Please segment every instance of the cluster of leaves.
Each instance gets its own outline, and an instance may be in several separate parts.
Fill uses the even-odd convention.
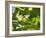
[[[31,30],[39,30],[40,28],[40,8],[36,8],[26,7],[16,7],[14,13],[12,15],[12,21],[13,31],[18,31]]]

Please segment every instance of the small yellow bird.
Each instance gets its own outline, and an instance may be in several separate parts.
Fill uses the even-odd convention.
[[[28,19],[25,18],[23,18],[23,22],[24,22]]]

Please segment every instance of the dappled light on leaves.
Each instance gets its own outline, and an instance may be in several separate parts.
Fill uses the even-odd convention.
[[[32,8],[28,8],[29,11],[32,11]]]
[[[13,29],[11,30],[16,31],[26,31],[39,30],[40,28],[40,8],[36,8],[26,7],[15,7],[15,10],[13,14],[12,12],[13,17],[12,15],[12,23]]]

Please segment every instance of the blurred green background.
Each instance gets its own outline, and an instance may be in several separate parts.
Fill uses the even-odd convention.
[[[12,30],[15,31],[27,31],[36,30],[40,30],[40,8],[36,8],[26,7],[13,7],[12,12],[13,10],[12,17],[12,26],[13,26]]]

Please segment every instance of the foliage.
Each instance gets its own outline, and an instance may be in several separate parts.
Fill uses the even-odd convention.
[[[40,28],[40,8],[36,8],[26,7],[16,7],[14,13],[12,15],[12,21],[13,31],[22,31],[29,30],[27,31],[32,30],[39,30]]]

